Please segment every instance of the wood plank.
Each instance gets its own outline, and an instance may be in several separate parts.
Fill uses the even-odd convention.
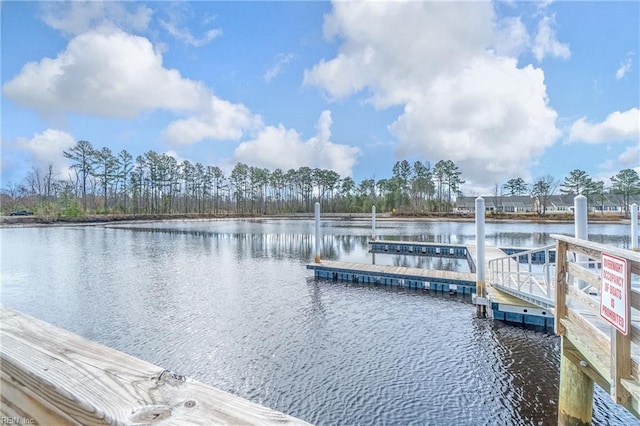
[[[631,394],[631,401],[630,406],[626,408],[630,411],[637,417],[640,418],[640,403],[639,405],[640,397],[640,382],[635,379],[621,379],[620,384]]]
[[[3,386],[2,395],[19,411],[25,412],[40,424],[59,424],[62,417],[74,424],[150,424],[162,421],[162,425],[271,424],[308,424],[303,421],[184,377],[84,338],[13,310],[3,307],[0,312],[2,345],[0,349],[0,367],[3,385],[7,382],[11,387],[6,394]]]
[[[597,345],[599,350],[608,353],[610,352],[610,339],[608,335],[586,319],[590,316],[584,312],[580,312],[572,308],[567,307],[567,318],[581,330],[581,333],[586,334],[591,342],[595,345]],[[599,319],[600,316],[592,315],[593,319]]]
[[[558,410],[558,424],[563,426],[574,425],[591,425],[593,410],[594,381],[587,372],[588,364],[583,361],[576,363],[567,355],[567,348],[572,346],[566,336],[561,336],[561,353]]]
[[[631,379],[631,337],[634,329],[630,326],[626,335],[612,328],[611,341],[611,355],[612,359],[611,374],[613,384],[611,394],[615,402],[628,408],[631,407],[631,395],[627,389],[622,386],[621,379]],[[627,303],[623,316],[627,319],[628,323],[631,324],[631,312],[629,303]],[[625,300],[629,301],[630,297],[629,291],[630,285],[624,286],[625,296]],[[631,273],[628,269],[626,272],[626,282],[630,284],[631,280]]]
[[[11,377],[1,372],[0,386],[2,398],[2,416],[6,418],[17,418],[24,419],[23,424],[29,424],[35,422],[35,419],[47,419],[48,424],[59,426],[78,425],[76,421],[54,407],[51,407],[27,389],[16,383]],[[0,368],[2,368],[1,360],[0,362]]]
[[[562,335],[566,334],[562,320],[566,318],[567,312],[566,304],[567,286],[566,278],[567,276],[567,243],[558,239],[556,247],[556,293],[555,297],[556,303],[554,314],[554,323],[556,334]]]
[[[600,299],[591,295],[587,294],[573,286],[568,286],[568,295],[572,298],[580,302],[586,310],[587,310],[592,314],[597,316],[600,315]]]
[[[610,391],[610,384],[608,378],[603,377],[593,366],[580,350],[576,348],[574,344],[567,338],[562,337],[562,354],[582,369],[584,374],[588,376],[603,389],[608,392]]]
[[[631,273],[640,275],[640,252],[633,251],[584,240],[571,237],[559,234],[550,234],[551,238],[568,243],[570,246],[570,251],[574,251],[580,254],[583,254],[596,260],[600,260],[602,252],[606,253],[629,260]]]
[[[569,274],[573,277],[583,281],[590,286],[593,287],[599,291],[601,286],[601,276],[598,274],[582,266],[572,262],[568,262],[567,269]]]
[[[499,303],[505,305],[520,306],[528,308],[532,308],[539,309],[540,306],[530,303],[510,294],[505,293],[499,289],[490,285],[487,285],[487,297],[493,302]]]
[[[611,347],[611,374],[613,385],[611,391],[611,395],[615,402],[622,405],[627,408],[631,407],[631,400],[632,396],[626,388],[621,383],[621,379],[631,379],[631,337],[630,333],[625,335],[612,328]]]
[[[578,350],[582,357],[595,372],[608,382],[610,375],[610,354],[608,349],[604,349],[587,333],[578,325],[568,319],[562,319],[563,326],[565,329],[565,334],[563,337],[569,340],[574,347]]]
[[[630,294],[631,299],[630,302],[632,308],[636,309],[640,309],[640,292],[632,288]]]

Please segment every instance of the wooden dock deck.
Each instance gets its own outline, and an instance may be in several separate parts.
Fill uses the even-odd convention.
[[[65,425],[210,425],[235,424],[250,425],[309,425],[303,421],[198,382],[86,339],[14,310],[2,307],[0,313],[0,384],[2,424],[9,420],[16,424]]]

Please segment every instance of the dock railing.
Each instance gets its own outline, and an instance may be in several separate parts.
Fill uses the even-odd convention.
[[[76,425],[237,425],[309,425],[303,421],[185,377],[118,351],[85,339],[72,333],[8,308],[0,307],[0,413],[3,424]]]
[[[555,276],[555,264],[551,262],[551,256],[555,249],[555,244],[543,247],[519,252],[499,258],[488,261],[489,274],[489,282],[492,286],[512,294],[518,297],[522,297],[531,302],[546,308],[553,307],[555,298],[555,286],[553,280]]]
[[[558,416],[559,424],[590,424],[592,419],[593,389],[594,382],[610,393],[615,402],[625,407],[639,418],[640,382],[640,328],[638,324],[640,304],[640,292],[630,284],[640,275],[640,253],[562,235],[551,235],[556,241],[556,289],[555,326],[556,334],[561,336],[561,365]],[[588,259],[592,267],[578,263],[574,259]],[[621,315],[611,313],[614,307]],[[626,334],[620,331],[622,326],[627,330]],[[616,319],[605,321],[604,316]]]

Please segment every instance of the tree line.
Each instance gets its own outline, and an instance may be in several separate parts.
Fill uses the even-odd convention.
[[[324,212],[368,212],[374,204],[379,211],[425,212],[452,212],[456,198],[462,195],[461,187],[465,182],[457,165],[452,160],[441,160],[432,165],[428,162],[400,160],[395,163],[388,178],[366,178],[357,183],[350,176],[342,177],[333,170],[305,167],[287,170],[254,167],[240,162],[226,175],[219,167],[186,160],[179,162],[170,155],[149,151],[134,158],[126,149],[115,155],[107,146],[97,150],[90,142],[82,140],[61,154],[71,162],[68,177],[55,176],[51,163],[44,171],[34,166],[27,174],[23,182],[2,189],[3,211],[19,208],[30,208],[42,215],[82,216],[89,213],[118,214],[265,214],[311,212],[316,201],[320,203]],[[496,185],[495,195],[530,195],[534,197],[550,197],[559,186],[562,193],[585,194],[592,201],[609,191],[629,196],[640,192],[640,178],[633,169],[625,169],[612,178],[612,188],[605,188],[604,182],[595,182],[583,171],[573,170],[561,185],[550,176],[545,176],[528,185],[522,178],[514,178],[502,185]]]

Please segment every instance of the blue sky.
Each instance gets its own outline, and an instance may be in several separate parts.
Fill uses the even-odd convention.
[[[31,168],[53,164],[61,180],[69,174],[62,152],[81,140],[89,140],[96,148],[109,147],[115,154],[125,149],[135,156],[152,150],[229,171],[237,161],[260,167],[289,169],[304,166],[328,168],[356,179],[389,177],[395,160],[430,162],[452,159],[462,171],[464,195],[487,194],[510,178],[523,177],[528,183],[546,174],[561,180],[573,169],[583,169],[596,179],[606,179],[625,168],[640,170],[640,74],[640,2],[186,2],[1,2],[2,12],[2,187],[20,182]]]

